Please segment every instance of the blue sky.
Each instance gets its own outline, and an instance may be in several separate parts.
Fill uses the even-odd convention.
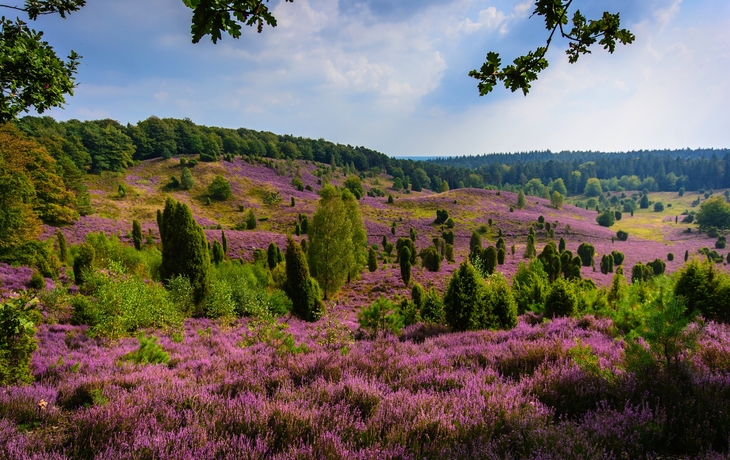
[[[469,70],[480,67],[488,50],[501,52],[504,62],[545,43],[546,32],[537,18],[529,18],[533,3],[523,0],[297,0],[293,3],[270,2],[280,25],[258,34],[248,28],[238,41],[227,36],[215,46],[206,38],[194,46],[190,38],[190,11],[178,0],[89,0],[86,7],[65,19],[44,17],[36,25],[61,54],[73,49],[84,57],[78,73],[79,87],[64,109],[48,112],[57,119],[109,118],[134,123],[151,115],[191,119],[198,124],[258,129],[370,147],[392,156],[433,156],[550,149],[611,151],[660,148],[730,147],[730,2],[724,0],[575,0],[573,4],[591,17],[605,10],[621,12],[622,23],[638,36],[634,45],[619,47],[613,56],[598,48],[571,66],[564,54],[565,42],[558,40],[549,53],[550,63],[527,97],[501,88],[486,97],[478,97],[476,81],[467,76]]]

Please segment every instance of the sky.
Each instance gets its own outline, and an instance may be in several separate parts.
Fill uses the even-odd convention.
[[[259,32],[246,27],[240,40],[225,36],[215,45],[207,37],[192,45],[190,32],[191,12],[180,0],[87,0],[87,6],[65,19],[50,15],[33,23],[63,57],[72,49],[83,56],[77,77],[78,86],[64,108],[45,112],[58,120],[111,118],[132,125],[150,116],[188,118],[200,125],[255,129],[368,147],[391,156],[441,156],[541,150],[578,150],[621,151],[645,149],[730,148],[730,1],[721,0],[576,0],[572,3],[591,19],[604,11],[621,12],[622,25],[637,35],[633,45],[619,46],[613,55],[598,47],[574,64],[567,63],[565,40],[554,40],[548,55],[550,63],[527,96],[500,87],[482,98],[468,72],[481,66],[488,51],[499,51],[505,63],[545,43],[548,34],[538,17],[530,18],[535,1],[515,0],[296,0],[292,3],[270,1],[279,26]]]

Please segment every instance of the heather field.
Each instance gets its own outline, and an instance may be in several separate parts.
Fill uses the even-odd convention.
[[[607,228],[596,224],[597,211],[567,203],[558,210],[547,199],[527,196],[524,208],[517,208],[517,193],[468,188],[436,193],[395,191],[388,175],[371,173],[362,180],[367,195],[358,201],[369,243],[374,249],[376,262],[326,300],[326,314],[314,322],[301,321],[292,312],[292,302],[283,293],[282,270],[259,259],[272,242],[283,249],[296,226],[317,210],[323,166],[308,161],[234,160],[197,164],[192,170],[195,185],[188,191],[167,188],[170,176],[180,176],[180,160],[147,160],[121,172],[86,176],[94,213],[63,227],[44,226],[41,239],[58,246],[58,230],[71,248],[69,257],[81,258],[84,241],[97,248],[94,268],[79,291],[70,266],[63,266],[55,279],[39,277],[37,269],[0,263],[0,290],[6,305],[25,310],[36,325],[37,350],[29,340],[17,348],[32,352],[24,385],[0,386],[0,459],[615,459],[726,459],[730,440],[730,329],[727,325],[730,291],[725,262],[706,264],[701,248],[715,249],[715,240],[682,219],[682,212],[695,208],[698,192],[650,194],[665,210],[638,209]],[[212,267],[210,296],[203,310],[198,312],[183,287],[159,284],[160,242],[157,215],[168,195],[188,205],[210,244],[225,243],[228,259]],[[459,332],[444,321],[444,301],[451,279],[463,276],[475,231],[486,248],[503,238],[507,255],[495,274],[486,276],[485,291],[505,284],[517,320],[500,330],[495,318],[476,318],[482,330]],[[584,242],[594,246],[594,266],[579,267],[580,277],[550,279],[541,267],[522,265],[532,227],[537,254],[562,238],[573,255]],[[438,271],[430,271],[419,262],[413,265],[411,283],[406,287],[395,252],[387,253],[382,243],[415,237],[415,246],[422,250],[451,230],[454,234],[454,262],[443,260]],[[666,264],[665,274],[632,283],[632,266],[659,259]],[[209,201],[206,188],[218,174],[229,180],[233,197],[223,201]],[[600,259],[615,250],[624,254],[623,271],[600,272]],[[140,221],[145,248],[133,251],[132,220]],[[689,259],[701,289],[686,288],[685,252]],[[454,226],[433,223],[439,210],[447,210]],[[340,168],[329,180],[336,185],[345,184],[346,176]],[[252,211],[256,228],[241,225]],[[616,238],[618,229],[629,232],[626,242]],[[570,302],[574,309],[563,312],[554,309]],[[577,196],[570,201],[581,205],[587,197]],[[571,296],[552,298],[564,288]]]

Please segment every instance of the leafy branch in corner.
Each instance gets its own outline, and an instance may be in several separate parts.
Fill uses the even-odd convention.
[[[571,30],[567,32],[569,9],[573,0],[537,0],[532,16],[544,16],[545,26],[550,33],[545,45],[516,58],[512,64],[503,67],[499,53],[491,52],[487,54],[486,61],[479,70],[471,70],[468,75],[479,80],[478,86],[480,97],[490,93],[500,81],[513,92],[520,90],[527,95],[531,87],[531,83],[537,79],[540,72],[548,67],[546,55],[556,32],[569,41],[567,52],[569,63],[575,63],[581,55],[592,53],[589,48],[597,42],[610,53],[614,53],[617,42],[626,45],[634,42],[635,37],[629,30],[620,28],[619,13],[604,12],[600,19],[588,19],[577,9],[573,15]]]
[[[264,23],[272,27],[276,27],[277,21],[266,4],[269,0],[183,0],[184,4],[193,10],[191,30],[193,43],[198,43],[203,36],[210,35],[214,44],[221,39],[221,32],[225,31],[234,38],[239,38],[241,34],[241,23],[250,26],[256,26],[258,32],[262,33]],[[284,0],[289,3],[294,0]]]

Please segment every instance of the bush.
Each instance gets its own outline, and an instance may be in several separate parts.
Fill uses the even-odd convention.
[[[425,249],[421,251],[419,255],[421,258],[423,267],[432,272],[437,272],[439,271],[442,258],[441,254],[438,252],[437,248],[433,246],[430,246]]]
[[[469,263],[465,261],[460,266],[458,270],[454,272],[449,283],[444,299],[445,318],[448,325],[455,331],[477,330],[488,327],[487,318],[489,316],[485,310],[484,298],[486,289],[486,284],[480,273]]]
[[[720,249],[724,249],[726,246],[726,237],[723,235],[722,235],[718,237],[715,243],[715,248]]]
[[[28,295],[24,294],[19,297],[7,299],[0,303],[0,386],[32,383],[33,377],[30,368],[31,357],[37,346],[35,335],[36,330],[35,326],[42,318],[36,307],[37,303],[31,302]]]
[[[194,180],[192,175],[190,171],[187,167],[184,167],[181,172],[180,187],[183,190],[190,190],[194,185]]]
[[[209,196],[213,199],[221,201],[224,201],[232,197],[232,193],[230,183],[221,175],[216,175],[212,183],[208,185],[207,190]]]
[[[411,260],[412,254],[408,246],[404,244],[400,249],[398,253],[398,261],[400,268],[401,276],[405,286],[407,286],[410,284],[411,274],[411,268],[412,264]]]
[[[74,259],[73,268],[75,282],[78,286],[84,284],[85,279],[84,278],[87,272],[91,269],[95,256],[95,250],[90,244],[82,243],[78,248],[78,252]]]
[[[325,311],[324,305],[321,299],[321,291],[319,285],[310,275],[307,258],[301,246],[293,238],[289,237],[287,243],[285,254],[287,279],[285,287],[285,291],[292,301],[292,312],[299,317],[307,321],[315,321],[322,317]]]
[[[393,303],[384,297],[381,297],[368,307],[363,308],[358,314],[358,321],[360,328],[367,332],[372,338],[376,338],[380,335],[390,332],[398,334],[403,326],[403,319]]]
[[[617,266],[621,266],[625,258],[624,253],[623,253],[619,251],[615,250],[611,252],[612,257],[613,255],[614,265]]]
[[[612,226],[615,222],[615,216],[613,212],[609,210],[606,210],[598,216],[596,218],[597,223],[601,226],[608,227]]]
[[[439,225],[445,223],[449,218],[449,214],[447,210],[436,209],[436,219],[434,220],[434,224]]]
[[[446,222],[446,226],[451,229],[455,227],[455,220],[454,222],[453,218],[448,218]]]
[[[368,269],[371,273],[377,270],[377,257],[374,249],[371,247],[370,249],[369,247],[368,258]]]
[[[545,316],[549,318],[568,316],[573,316],[577,311],[578,300],[570,283],[559,277],[553,284],[545,302]]]
[[[123,356],[122,360],[130,361],[140,365],[153,364],[167,364],[170,359],[169,354],[165,352],[163,348],[157,343],[158,338],[154,336],[139,336],[138,338],[139,348]]]
[[[660,202],[655,202],[653,208],[655,213],[656,212],[660,212],[664,211],[664,204]]]
[[[711,226],[710,227],[706,229],[707,235],[708,237],[713,238],[718,238],[720,234],[719,233],[719,229],[718,231],[717,227]]]
[[[674,254],[670,252],[670,253],[667,254],[667,260],[671,262],[672,261],[674,260]]]
[[[115,340],[143,328],[163,328],[178,327],[182,325],[182,316],[179,310],[171,303],[166,291],[158,284],[145,282],[141,277],[125,274],[122,265],[112,263],[109,271],[99,272],[86,271],[85,285],[93,301],[74,301],[74,318],[77,323],[81,320],[90,327],[87,334],[92,337],[102,337]]]
[[[628,232],[622,230],[618,230],[616,236],[619,241],[627,241],[629,236]]]
[[[36,268],[32,273],[28,286],[32,289],[39,290],[44,289],[46,286],[45,278],[42,275]]]
[[[578,248],[577,253],[581,260],[583,266],[593,266],[594,262],[593,259],[595,252],[594,246],[590,244],[586,243],[582,243]]]

